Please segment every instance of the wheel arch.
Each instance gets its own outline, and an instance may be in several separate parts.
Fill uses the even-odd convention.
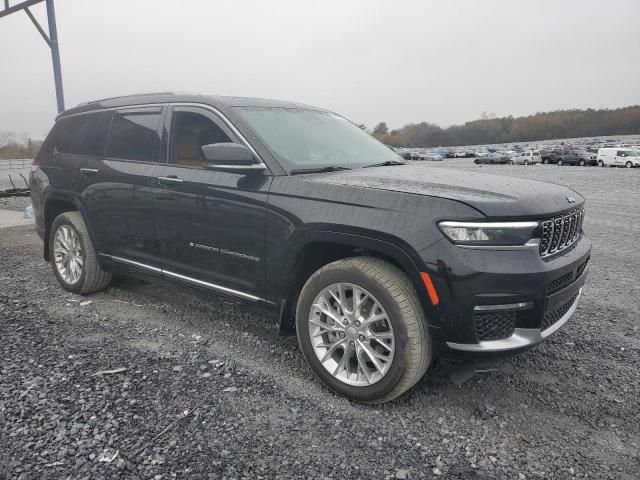
[[[44,243],[43,248],[43,256],[46,261],[50,261],[49,250],[49,239],[51,227],[55,218],[61,214],[68,212],[76,211],[80,212],[86,225],[88,225],[83,206],[78,198],[70,192],[53,191],[47,195],[43,203],[43,216],[44,220],[43,239]],[[89,235],[92,235],[89,229]]]
[[[356,256],[368,256],[382,259],[394,265],[407,275],[417,293],[425,313],[428,319],[433,308],[428,300],[428,296],[420,275],[420,268],[414,260],[418,254],[402,240],[388,236],[381,238],[372,232],[361,232],[353,233],[320,230],[307,232],[298,237],[289,250],[279,278],[283,279],[274,293],[280,304],[279,320],[281,334],[293,331],[295,310],[299,292],[308,278],[321,267],[335,261]]]

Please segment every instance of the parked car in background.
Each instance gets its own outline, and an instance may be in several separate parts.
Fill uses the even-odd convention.
[[[545,149],[540,151],[541,161],[542,164],[553,164],[557,162],[557,160],[561,154],[562,149],[553,148],[555,149]]]
[[[391,146],[388,146],[391,150],[397,154],[402,158],[406,160],[411,160],[411,153],[403,149]]]
[[[530,150],[525,152],[517,153],[511,156],[509,163],[512,165],[532,165],[541,162],[540,155],[540,151],[534,151]]]
[[[489,153],[486,155],[481,157],[477,157],[474,161],[475,164],[506,164],[510,162],[510,157],[504,154],[496,153]]]
[[[597,165],[597,155],[591,153],[586,150],[573,147],[565,147],[556,159],[556,164],[560,166],[565,165],[577,165],[581,166],[592,165]]]
[[[597,163],[599,167],[612,166],[617,166],[629,168],[640,166],[640,152],[635,150],[614,148],[602,148],[598,150]]]
[[[415,150],[408,153],[410,153],[410,158],[411,160],[422,161],[427,160],[427,158],[425,154],[421,152]]]

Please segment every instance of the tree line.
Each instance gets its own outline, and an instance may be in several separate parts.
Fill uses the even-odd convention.
[[[483,113],[483,118],[465,123],[444,128],[430,122],[412,123],[398,129],[390,130],[385,122],[380,122],[371,133],[385,144],[394,146],[413,147],[458,146],[532,141],[584,137],[634,134],[640,134],[640,105],[612,109],[592,109],[582,110],[576,109],[537,113],[533,115],[519,117],[487,118]]]
[[[43,141],[33,140],[26,135],[8,131],[0,131],[0,159],[32,159],[38,151]]]

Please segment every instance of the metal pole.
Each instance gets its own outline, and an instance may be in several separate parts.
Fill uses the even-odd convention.
[[[49,38],[52,58],[54,78],[58,111],[60,114],[64,109],[64,98],[59,51],[58,46],[58,41],[55,14],[54,4],[53,0],[46,0],[46,4],[49,32]]]

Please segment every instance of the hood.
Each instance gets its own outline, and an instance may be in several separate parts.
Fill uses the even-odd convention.
[[[310,175],[306,179],[315,182],[371,189],[384,190],[436,197],[459,201],[475,208],[488,217],[524,217],[539,218],[552,215],[584,203],[584,198],[568,187],[549,183],[504,176],[470,172],[457,169],[436,168],[412,165],[377,167]]]

